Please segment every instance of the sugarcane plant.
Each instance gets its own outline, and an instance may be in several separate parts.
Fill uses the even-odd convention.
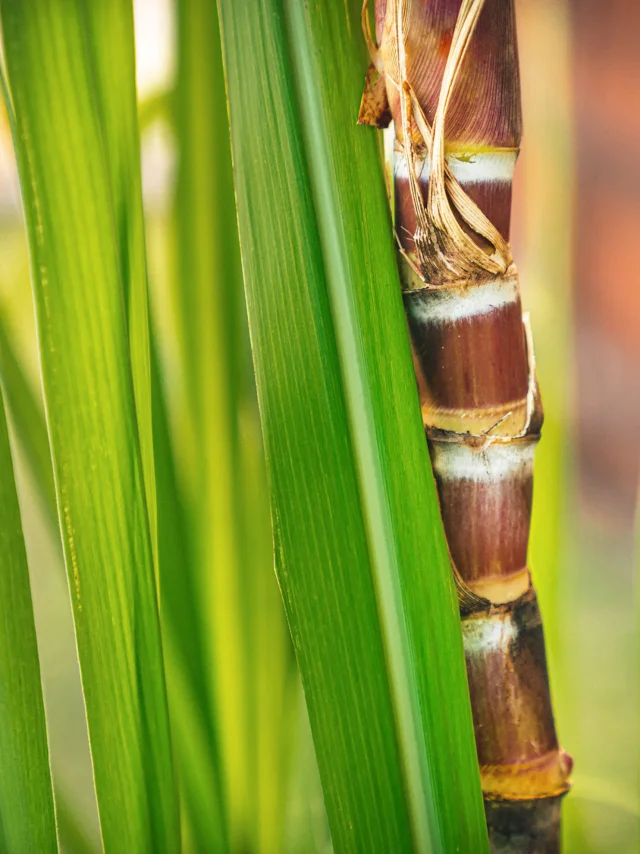
[[[0,314],[0,597],[0,680],[9,698],[0,704],[0,849],[10,851],[94,851],[71,834],[73,813],[49,756],[29,583],[12,467],[16,435],[63,549],[84,693],[102,848],[108,854],[155,852],[398,854],[482,854],[489,849],[482,790],[494,851],[552,852],[558,847],[560,799],[567,789],[570,760],[557,745],[551,708],[540,617],[526,562],[534,451],[543,421],[533,353],[508,242],[512,177],[521,132],[512,0],[376,0],[376,39],[363,16],[371,58],[360,120],[379,126],[394,122],[393,191],[398,266],[377,137],[355,124],[368,57],[361,31],[361,0],[319,3],[290,0],[181,0],[178,4],[178,76],[171,121],[179,154],[175,212],[176,265],[170,306],[150,307],[136,98],[133,8],[130,0],[0,0],[3,86],[17,158],[30,252],[44,415]],[[239,232],[262,434],[259,438],[241,296]],[[307,710],[316,756],[304,755]],[[325,804],[311,817],[319,773]],[[264,444],[272,526],[270,532],[261,439]],[[293,647],[307,709],[301,714]],[[157,319],[171,314],[170,334]]]
[[[410,333],[421,406],[459,600],[481,780],[492,848],[502,852],[554,852],[560,845],[560,801],[568,789],[572,760],[558,745],[551,704],[541,617],[527,561],[533,482],[533,459],[543,420],[529,323],[522,309],[518,278],[509,243],[512,179],[521,137],[521,113],[514,0],[450,0],[418,3],[407,0],[375,0],[375,40],[365,2],[362,22],[372,58],[360,112],[361,123],[394,128],[390,144],[390,184],[406,317]]]

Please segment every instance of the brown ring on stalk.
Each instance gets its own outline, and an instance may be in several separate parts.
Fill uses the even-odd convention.
[[[527,563],[533,484],[533,458],[543,419],[530,331],[523,315],[517,275],[508,244],[512,173],[520,143],[521,117],[513,0],[376,0],[377,47],[369,30],[366,1],[363,10],[363,24],[372,59],[359,120],[383,128],[390,114],[395,123],[394,210],[403,292],[424,421],[459,598],[478,755],[491,843],[494,852],[554,852],[559,850],[560,797],[568,790],[572,761],[558,745],[552,712],[541,619]]]

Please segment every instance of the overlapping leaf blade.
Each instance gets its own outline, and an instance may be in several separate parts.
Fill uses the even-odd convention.
[[[254,358],[269,471],[278,571],[303,678],[335,848],[341,851],[485,851],[486,839],[456,603],[421,424],[399,292],[387,206],[374,136],[354,126],[365,65],[359,41],[359,10],[340,4],[220,0],[241,240]]]

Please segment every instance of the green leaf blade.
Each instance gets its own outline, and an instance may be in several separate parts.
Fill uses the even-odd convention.
[[[392,235],[374,136],[354,126],[365,65],[359,66],[359,20],[355,8],[347,18],[343,4],[264,3],[258,14],[249,3],[221,2],[242,250],[254,356],[270,478],[279,574],[303,678],[336,851],[485,851],[487,843],[456,601],[419,412],[393,252]]]
[[[16,119],[15,140],[28,228],[46,407],[66,565],[70,583],[104,845],[107,852],[158,850],[171,851],[178,849],[178,825],[153,565],[142,470],[112,196],[93,90],[93,79],[81,2],[18,2],[3,0],[1,8],[7,70]]]
[[[190,514],[198,614],[207,630],[205,651],[214,704],[213,725],[217,731],[231,850],[281,851],[291,743],[288,725],[296,668],[274,573],[267,493],[262,468],[262,449],[257,420],[243,292],[217,7],[208,0],[180,0],[177,5],[178,73],[174,100],[178,166],[175,205],[177,264],[173,297],[180,379],[176,452],[182,464],[180,472]]]
[[[122,284],[126,310],[136,411],[152,547],[157,564],[157,518],[153,442],[149,318],[147,278],[136,86],[133,9],[131,0],[96,0],[86,5],[85,16],[89,40],[88,47],[95,69],[94,81],[112,193],[116,232],[118,241]]]
[[[287,59],[282,49],[282,21],[264,9],[251,24],[252,12],[245,3],[227,7],[222,3],[222,15],[242,249],[258,389],[271,485],[276,559],[313,724],[323,717],[325,726],[313,729],[336,849],[352,851],[410,850],[407,815],[398,793],[403,788],[394,744],[392,711],[384,676],[384,657],[377,630],[374,593],[368,574],[350,572],[351,567],[369,563],[360,516],[335,344],[321,275],[322,262],[317,234],[263,215],[270,207],[295,212],[305,225],[314,220],[299,137],[287,131],[294,125],[294,105]],[[266,107],[256,136],[239,131],[255,104],[244,100],[249,91]],[[275,158],[258,182],[250,164],[261,147]],[[283,328],[285,312],[295,299],[297,335],[287,335]],[[331,450],[331,464],[343,470],[345,476],[334,479],[325,472],[324,441]],[[351,792],[342,786],[343,762],[354,770]],[[358,688],[357,674],[364,661],[372,675]],[[352,536],[343,554],[334,548],[347,530]],[[352,598],[360,604],[350,616],[344,604]],[[268,283],[271,299],[261,299],[261,283]],[[371,720],[360,716],[365,705],[372,709]],[[243,57],[242,68],[229,61],[229,56]],[[310,570],[304,576],[292,569],[306,564]],[[335,508],[345,513],[346,518],[336,519]],[[326,631],[311,630],[318,621]]]
[[[5,851],[58,852],[58,846],[40,670],[26,556],[2,396],[0,392],[0,558],[0,680],[1,684],[0,709],[0,847]]]
[[[416,845],[419,850],[486,850],[486,835],[463,655],[457,600],[425,442],[401,301],[387,200],[378,159],[376,133],[355,126],[367,58],[360,26],[360,6],[356,2],[326,11],[316,4],[301,4],[286,0],[285,6],[316,213],[318,219],[355,455],[358,462],[361,501],[366,515],[373,572],[377,580],[380,618],[386,625],[386,646],[395,704]],[[345,58],[339,64],[332,60],[334,53]],[[443,714],[443,701],[452,711]]]

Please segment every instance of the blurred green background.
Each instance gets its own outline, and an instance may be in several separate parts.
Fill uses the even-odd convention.
[[[631,154],[640,142],[640,112],[637,101],[640,59],[632,34],[639,32],[640,14],[634,0],[612,0],[608,3],[553,0],[517,0],[525,133],[515,184],[514,251],[533,328],[546,420],[537,460],[531,562],[543,610],[560,738],[576,761],[574,790],[564,804],[566,852],[621,854],[640,850],[638,772],[637,554],[634,532],[640,441],[640,297],[635,250],[640,232],[640,162]],[[276,654],[256,696],[237,688],[256,663],[236,659],[238,655],[252,656],[252,644],[231,644],[222,674],[227,731],[250,727],[269,745],[230,738],[226,766],[241,769],[230,775],[229,796],[237,811],[261,809],[263,826],[283,824],[287,850],[322,852],[330,848],[312,751],[275,582],[268,566],[268,532],[257,531],[260,554],[266,555],[255,607]],[[180,370],[181,333],[176,318],[175,198],[177,145],[175,129],[177,42],[176,12],[170,0],[135,0],[143,178],[153,319],[176,447],[184,449],[184,478],[193,477],[179,412],[187,405]],[[60,551],[25,465],[18,472],[28,548],[55,774],[81,817],[88,839],[97,845],[97,822],[70,610]],[[0,309],[10,336],[0,349],[7,359],[6,343],[18,356],[38,397],[40,385],[26,244],[9,128],[3,115],[0,136]],[[241,397],[241,429],[250,459],[259,453],[259,432],[250,389]],[[244,460],[244,476],[264,522],[264,492],[260,463]],[[274,739],[300,731],[295,746],[282,756]],[[227,613],[226,640],[242,630],[242,616]],[[261,765],[241,751],[268,750],[277,758]],[[240,794],[250,785],[261,792],[252,806]],[[259,767],[272,769],[267,779],[246,781]],[[248,363],[239,367],[239,383],[250,387]]]

